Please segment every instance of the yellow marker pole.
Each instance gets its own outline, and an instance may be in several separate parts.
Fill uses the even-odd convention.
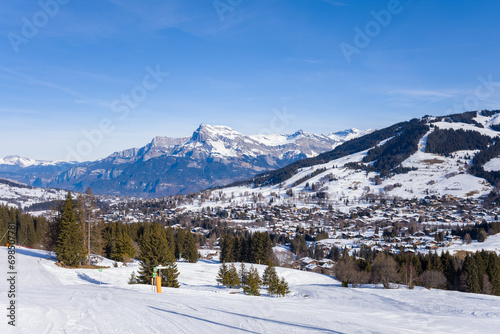
[[[160,272],[159,270],[158,275],[156,278],[157,293],[162,293],[161,288],[161,277]]]

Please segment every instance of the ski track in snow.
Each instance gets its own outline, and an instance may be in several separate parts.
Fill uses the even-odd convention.
[[[419,288],[409,290],[403,287],[389,290],[371,286],[354,289],[342,288],[339,282],[328,276],[277,267],[278,274],[289,282],[291,294],[284,298],[270,298],[262,289],[263,297],[246,296],[233,289],[227,289],[217,286],[215,279],[220,264],[201,260],[197,264],[179,263],[181,289],[163,288],[163,294],[153,293],[148,285],[128,285],[127,281],[132,271],[138,271],[138,262],[114,268],[111,260],[105,260],[100,264],[111,267],[101,272],[91,269],[67,269],[56,267],[54,257],[45,251],[17,248],[17,327],[7,326],[5,318],[0,326],[1,333],[288,333],[495,333],[500,322],[500,301],[499,297]],[[8,300],[5,292],[6,281],[2,280],[1,291],[2,305]],[[256,265],[261,274],[266,266]],[[6,255],[6,247],[1,247],[0,252]],[[2,265],[7,266],[4,259]]]

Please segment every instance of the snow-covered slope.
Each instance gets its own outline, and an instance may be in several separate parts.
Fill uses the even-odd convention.
[[[56,200],[64,199],[66,192],[61,190],[33,187],[10,180],[0,179],[0,204],[24,208],[36,203],[46,202]]]
[[[258,297],[246,296],[237,291],[216,286],[215,278],[220,264],[214,262],[201,261],[196,264],[179,263],[181,289],[162,288],[163,294],[153,293],[148,285],[128,285],[127,281],[132,271],[138,271],[137,263],[124,267],[113,268],[111,261],[105,260],[102,264],[111,267],[100,272],[90,269],[66,269],[57,267],[47,252],[22,248],[17,250],[16,269],[17,274],[16,309],[16,327],[8,326],[5,318],[1,325],[2,333],[240,333],[453,333],[497,333],[500,314],[498,297],[418,288],[411,290],[404,288],[389,290],[371,287],[342,289],[339,282],[327,276],[278,267],[278,274],[285,277],[290,286],[291,294],[284,298]],[[7,294],[7,282],[4,278],[0,284],[0,297],[4,306],[9,301]],[[7,248],[1,246],[2,258],[6,259]],[[261,273],[265,266],[257,266]]]

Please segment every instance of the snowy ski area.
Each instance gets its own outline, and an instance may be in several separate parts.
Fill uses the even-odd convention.
[[[278,274],[288,281],[291,293],[285,298],[268,297],[263,289],[263,296],[257,297],[243,295],[240,291],[217,286],[215,279],[220,265],[218,261],[202,260],[195,264],[179,263],[181,289],[163,288],[163,294],[153,293],[149,285],[127,285],[128,280],[132,271],[138,271],[138,263],[134,262],[125,267],[120,263],[116,269],[111,260],[103,260],[99,265],[110,266],[100,273],[95,269],[66,269],[56,266],[53,256],[45,251],[24,248],[16,249],[17,292],[16,307],[17,316],[16,327],[8,326],[5,318],[0,327],[0,333],[364,333],[497,333],[500,322],[500,298],[492,296],[462,293],[454,291],[430,290],[417,287],[412,291],[404,287],[388,290],[369,285],[362,288],[342,288],[337,280],[324,275],[277,267]],[[7,299],[7,281],[1,279],[2,306]],[[1,247],[3,268],[7,268],[7,248]],[[266,266],[257,266],[261,274]]]

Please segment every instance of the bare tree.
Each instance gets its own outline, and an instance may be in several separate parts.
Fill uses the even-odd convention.
[[[413,289],[415,280],[417,279],[417,274],[415,270],[413,265],[410,263],[405,263],[401,270],[400,275],[402,279],[403,284],[407,285],[410,289]]]
[[[366,271],[360,270],[358,266],[352,258],[347,259],[338,262],[335,267],[335,277],[342,282],[343,287],[347,287],[349,283],[355,288],[359,286],[360,284],[364,284],[368,283],[369,279],[369,275]]]
[[[391,283],[396,283],[400,280],[397,271],[397,264],[395,260],[391,257],[383,253],[379,253],[376,257],[373,263],[372,280],[375,284],[379,283],[383,284],[384,288],[389,289]]]
[[[443,288],[446,284],[446,279],[444,275],[440,272],[435,270],[426,270],[421,276],[419,280],[422,285],[428,289],[435,288]]]

